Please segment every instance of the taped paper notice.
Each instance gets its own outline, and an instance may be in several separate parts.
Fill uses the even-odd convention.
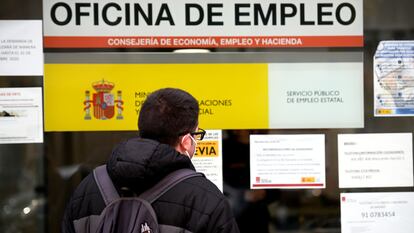
[[[388,233],[392,232],[405,233],[410,233],[414,232],[414,225],[411,217],[414,215],[414,192],[388,192],[386,193],[341,193],[341,233]]]
[[[339,188],[386,187],[413,187],[413,170],[412,137],[412,133],[393,133],[383,134],[378,133],[374,134],[338,134],[338,154]]]
[[[35,88],[0,88],[0,144],[23,143],[43,143],[43,129],[42,96],[42,89],[37,87]]]
[[[275,188],[325,188],[325,138],[323,134],[317,134],[313,135],[250,135],[250,176],[252,189]]]
[[[43,76],[43,59],[42,26],[42,20],[0,20],[0,76],[27,76],[31,75],[38,76]]]

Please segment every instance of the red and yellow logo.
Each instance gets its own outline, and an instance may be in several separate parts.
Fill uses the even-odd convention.
[[[115,85],[114,83],[107,81],[103,80],[93,83],[92,86],[97,93],[93,93],[93,100],[90,99],[90,91],[86,89],[85,93],[84,110],[85,114],[84,119],[87,120],[91,120],[92,118],[90,114],[90,110],[93,105],[93,115],[95,119],[101,120],[105,120],[113,118],[115,114],[115,106],[117,109],[117,114],[116,119],[119,120],[123,119],[122,111],[123,111],[122,91],[118,90],[117,93],[117,97],[116,101],[114,96],[111,92]]]

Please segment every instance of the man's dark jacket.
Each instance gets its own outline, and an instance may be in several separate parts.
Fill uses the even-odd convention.
[[[153,207],[157,215],[159,224],[170,232],[201,233],[230,232],[239,233],[238,228],[228,203],[224,196],[215,185],[204,177],[193,177],[179,183],[153,203]],[[153,140],[134,138],[119,144],[113,151],[110,159],[107,163],[108,172],[118,190],[122,187],[127,187],[138,194],[146,190],[172,171],[182,168],[195,169],[188,157],[179,153],[173,148],[165,144],[161,144]],[[89,174],[78,186],[66,208],[62,226],[62,233],[73,233],[74,229],[73,221],[84,219],[92,215],[100,215],[105,205],[92,174]]]

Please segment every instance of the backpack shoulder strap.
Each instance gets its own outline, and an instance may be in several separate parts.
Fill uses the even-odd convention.
[[[169,190],[177,184],[182,181],[191,177],[204,176],[202,173],[195,172],[194,170],[190,169],[179,169],[169,174],[156,184],[152,187],[144,192],[140,195],[139,194],[139,198],[146,200],[150,203],[152,203]]]
[[[110,204],[111,202],[120,197],[107,171],[106,166],[107,165],[103,165],[98,167],[93,170],[93,175],[98,187],[101,194],[106,205]]]

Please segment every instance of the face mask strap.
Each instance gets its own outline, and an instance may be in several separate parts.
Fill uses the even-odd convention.
[[[185,151],[185,154],[191,159],[190,155],[189,155],[188,151]]]
[[[190,137],[195,146],[195,147],[196,148],[197,144],[197,142],[191,135],[187,134],[187,135],[184,135],[181,141],[181,143],[183,143],[184,137],[188,135]],[[194,150],[193,156],[190,156],[187,150],[185,152],[186,155],[191,159],[194,155],[196,150],[197,149],[195,149]]]
[[[197,142],[193,136],[189,135],[194,143],[195,145],[196,146],[197,146]]]

